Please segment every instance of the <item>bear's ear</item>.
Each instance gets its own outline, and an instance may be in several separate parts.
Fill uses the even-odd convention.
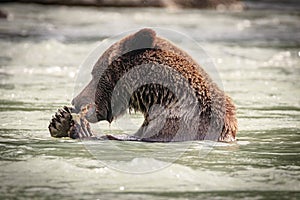
[[[123,52],[125,53],[134,50],[142,49],[147,48],[151,48],[154,46],[154,42],[156,35],[155,31],[151,29],[147,28],[144,28],[137,32],[132,35],[131,35],[126,38],[125,39],[122,45],[123,47]]]

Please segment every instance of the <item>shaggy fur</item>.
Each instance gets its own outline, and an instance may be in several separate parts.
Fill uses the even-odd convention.
[[[96,94],[97,116],[102,119],[106,116],[106,120],[111,121],[121,115],[128,107],[133,110],[142,112],[145,117],[144,123],[135,136],[141,138],[145,141],[160,141],[164,142],[171,141],[198,140],[206,139],[224,141],[234,141],[237,127],[234,114],[235,110],[234,106],[230,99],[209,79],[207,80],[208,75],[204,72],[200,73],[198,65],[182,56],[170,51],[152,48],[146,48],[128,52],[116,59],[110,64],[101,77],[98,84]],[[155,83],[160,79],[156,76],[164,76],[164,81],[160,84]],[[151,77],[154,83],[150,83],[144,80],[146,76]],[[115,95],[115,100],[112,96],[114,90],[122,91]],[[116,88],[117,83],[122,79],[121,85],[121,89]],[[142,66],[140,72],[136,73],[136,66]],[[164,110],[155,109],[155,105],[159,105]],[[128,77],[123,77],[133,69]],[[161,127],[156,123],[164,123]],[[172,91],[167,87],[172,85]],[[154,116],[149,114],[150,109]],[[189,86],[191,91],[187,93]],[[163,115],[163,113],[167,110],[167,114]],[[134,92],[132,88],[137,88]]]
[[[86,87],[72,102],[78,113],[83,106],[90,105],[94,110],[85,118],[91,122],[106,120],[110,122],[120,116],[128,109],[143,112],[145,120],[142,126],[133,136],[143,141],[156,141],[161,142],[195,140],[209,140],[230,142],[235,140],[237,129],[237,121],[235,115],[235,107],[231,99],[221,90],[217,86],[208,75],[188,54],[165,39],[156,36],[156,33],[150,29],[143,29],[138,32],[128,36],[113,45],[102,54],[92,71],[93,79]]]

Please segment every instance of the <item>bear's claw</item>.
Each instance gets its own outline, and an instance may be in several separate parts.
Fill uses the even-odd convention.
[[[69,137],[73,139],[90,137],[93,136],[89,124],[85,118],[81,116],[79,116],[78,122],[74,119],[71,113],[71,110],[66,106],[64,106],[63,109],[58,109],[58,110],[52,118],[48,127],[50,133],[52,137],[59,137],[57,138],[64,137]]]

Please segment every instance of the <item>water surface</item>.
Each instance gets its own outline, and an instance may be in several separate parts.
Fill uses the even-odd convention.
[[[156,198],[161,199],[237,199],[245,197],[249,199],[298,199],[300,186],[300,85],[299,81],[300,69],[300,13],[296,10],[250,10],[240,13],[233,13],[198,10],[126,9],[110,9],[10,4],[2,4],[1,8],[9,13],[9,20],[0,20],[0,94],[0,118],[1,122],[0,135],[0,198],[28,198],[51,199],[59,198],[126,199]],[[83,142],[76,140],[51,138],[47,129],[50,118],[59,107],[69,104],[72,98],[78,67],[101,40],[131,29],[140,28],[145,26],[164,27],[184,33],[197,41],[211,57],[215,63],[225,91],[232,97],[238,108],[239,131],[237,144],[218,144],[207,142],[188,142],[179,144],[133,143],[98,141],[93,156],[85,145],[95,146],[95,141]],[[99,127],[105,133],[118,133],[113,124],[101,123]],[[189,44],[181,44],[182,48],[192,50],[193,46]],[[150,173],[132,173],[133,171],[146,172],[150,169],[155,169]],[[128,156],[120,151],[139,153]],[[132,115],[135,121],[141,120],[140,116]],[[110,150],[117,147],[120,152]]]

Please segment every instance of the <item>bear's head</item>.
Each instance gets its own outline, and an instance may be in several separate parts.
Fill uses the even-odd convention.
[[[142,49],[149,48],[153,48],[156,37],[156,33],[152,29],[144,28],[137,32],[126,37],[115,43],[111,46],[103,53],[94,66],[92,72],[92,79],[84,89],[72,100],[72,104],[74,108],[77,113],[85,109],[86,111],[86,118],[89,122],[93,123],[104,120],[111,122],[113,119],[110,102],[109,94],[110,93],[106,91],[113,89],[111,84],[106,82],[101,84],[99,82],[105,71],[112,62],[122,55],[132,51]]]

